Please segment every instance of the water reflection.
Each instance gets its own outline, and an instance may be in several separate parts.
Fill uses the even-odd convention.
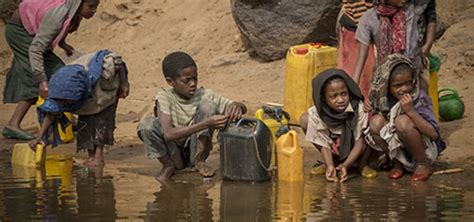
[[[429,181],[411,184],[409,178],[393,181],[382,177],[372,180],[368,180],[357,177],[344,184],[326,182],[323,176],[319,177],[307,178],[304,183],[275,182],[251,183],[221,181],[218,177],[206,182],[188,175],[184,175],[175,181],[160,187],[157,182],[145,176],[139,177],[135,174],[108,170],[104,177],[103,168],[87,169],[73,166],[71,162],[60,160],[47,162],[46,167],[41,170],[11,166],[5,157],[0,156],[0,221],[45,220],[89,220],[112,221],[118,219],[142,219],[148,221],[298,221],[331,220],[441,220],[474,221],[474,192],[441,185],[434,179]],[[114,177],[106,175],[111,173]]]
[[[14,165],[9,166],[10,162],[3,161],[0,170],[0,221],[39,220],[59,220],[72,219],[85,220],[90,219],[113,220],[116,218],[115,207],[114,188],[111,178],[102,177],[101,173],[96,173],[81,168],[73,169],[72,159],[56,155],[50,155],[47,159],[44,167],[38,169]]]

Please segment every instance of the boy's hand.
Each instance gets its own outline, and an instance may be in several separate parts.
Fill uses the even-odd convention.
[[[63,41],[61,42],[60,42],[59,46],[65,51],[67,56],[72,56],[75,50],[72,46]]]
[[[44,144],[44,142],[40,139],[42,138],[36,138],[28,142],[29,147],[34,150],[36,150],[36,146],[39,144],[45,145]]]
[[[347,180],[348,178],[347,167],[343,164],[341,164],[335,169],[341,172],[340,177],[340,181],[341,183]]]
[[[242,114],[243,114],[242,109],[240,105],[236,103],[231,103],[226,111],[226,115],[229,117],[229,121],[233,122],[241,118]]]
[[[326,178],[327,180],[331,182],[338,182],[338,179],[336,173],[336,168],[335,170],[334,166],[330,166],[328,165],[326,169],[326,174],[325,172]]]
[[[217,129],[221,129],[225,127],[228,120],[228,116],[226,115],[213,115],[205,120],[205,122],[206,126],[211,127]]]
[[[408,115],[414,112],[413,100],[410,94],[406,93],[408,94],[404,94],[400,99],[400,102],[402,110]]]

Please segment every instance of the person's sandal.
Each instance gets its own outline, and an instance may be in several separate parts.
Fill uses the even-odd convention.
[[[310,173],[312,175],[321,175],[325,174],[326,170],[326,164],[320,161],[316,161],[318,162],[311,168]]]
[[[34,136],[26,132],[22,131],[15,131],[5,127],[2,133],[5,138],[13,139],[24,140],[31,140],[35,138]]]
[[[411,177],[411,181],[424,181],[428,180],[431,175],[433,171],[431,166],[430,165],[422,164],[417,164],[417,165],[413,174]]]

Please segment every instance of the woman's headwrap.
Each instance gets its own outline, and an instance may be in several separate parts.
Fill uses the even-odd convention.
[[[107,50],[101,50],[92,58],[87,71],[84,66],[76,64],[64,66],[57,70],[52,76],[48,83],[48,98],[45,99],[43,103],[37,105],[37,109],[38,119],[41,125],[48,112],[57,115],[50,127],[43,137],[43,141],[54,146],[60,145],[61,141],[58,130],[58,125],[64,128],[70,124],[70,120],[63,115],[63,112],[73,112],[78,110],[86,99],[90,94],[95,84],[102,74],[102,67],[105,55],[111,52]],[[75,101],[74,103],[70,104],[59,102],[56,100],[64,100]]]
[[[406,48],[407,29],[406,26],[406,17],[405,12],[403,8],[399,8],[387,5],[384,0],[379,0],[374,3],[376,5],[375,10],[380,22],[379,27],[379,33],[375,39],[377,47],[377,58],[381,61],[387,56],[394,53],[402,53]]]
[[[331,127],[343,127],[341,138],[341,144],[339,148],[339,157],[341,160],[347,158],[355,142],[353,134],[353,130],[356,126],[353,126],[353,119],[356,113],[358,112],[359,102],[364,100],[359,88],[352,78],[340,69],[329,69],[317,75],[312,81],[312,90],[313,102],[322,121],[327,125]],[[336,76],[342,78],[346,85],[350,95],[349,107],[350,105],[355,112],[344,112],[340,113],[331,109],[324,100],[323,93],[325,83],[330,79]]]
[[[389,84],[390,76],[393,70],[397,65],[402,64],[406,64],[414,70],[416,69],[413,63],[406,57],[400,54],[393,54],[388,56],[376,70],[374,74],[371,90],[369,95],[369,99],[371,102],[372,112],[376,114],[380,114],[385,115],[389,112],[391,108],[391,104],[389,102]],[[414,100],[418,97],[419,93],[418,76],[416,71],[413,71],[413,90],[411,95]]]

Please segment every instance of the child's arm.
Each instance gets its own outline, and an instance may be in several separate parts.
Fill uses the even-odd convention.
[[[405,113],[405,114],[411,118],[414,123],[416,127],[422,134],[427,136],[430,140],[435,140],[439,138],[439,134],[436,132],[435,128],[420,115],[414,108],[413,104],[413,100],[410,94],[405,94],[400,100],[400,102],[402,109]]]
[[[422,52],[425,57],[429,55],[432,45],[434,41],[435,32],[437,19],[436,8],[436,2],[435,0],[431,0],[428,4],[427,9],[426,7],[425,15],[427,23],[428,23],[426,28],[425,39],[424,43],[422,47]]]
[[[66,33],[63,39],[59,42],[58,46],[63,49],[66,53],[67,56],[69,56],[73,55],[75,49],[70,45],[67,43],[66,42],[66,38],[68,34]]]
[[[370,46],[360,42],[359,46],[358,55],[355,67],[354,74],[354,80],[357,84],[360,81],[361,73],[363,69],[368,56],[369,47]]]
[[[215,115],[208,118],[203,121],[188,126],[182,127],[173,127],[172,120],[170,116],[162,112],[159,108],[159,104],[160,103],[156,102],[157,107],[156,109],[156,113],[161,125],[162,129],[164,133],[164,140],[168,142],[168,141],[172,141],[189,136],[204,129],[211,127],[218,129],[225,127],[229,116],[223,115]]]
[[[347,167],[351,166],[360,156],[363,152],[365,148],[365,144],[364,137],[360,137],[355,143],[353,148],[346,159],[343,163],[344,166]]]
[[[328,181],[337,182],[338,180],[332,156],[332,154],[330,149],[326,147],[322,147],[318,145],[314,145],[319,148],[320,151],[324,162],[325,162],[326,166],[326,178]]]
[[[29,142],[28,143],[30,147],[34,149],[35,148],[37,144],[43,144],[42,138],[45,132],[48,130],[52,123],[54,118],[54,115],[48,113],[44,119],[41,125],[40,131],[38,133],[37,137]]]
[[[247,108],[246,107],[243,103],[237,102],[232,102],[228,107],[226,110],[226,115],[229,116],[229,121],[235,121],[241,118],[241,116],[247,112]]]

